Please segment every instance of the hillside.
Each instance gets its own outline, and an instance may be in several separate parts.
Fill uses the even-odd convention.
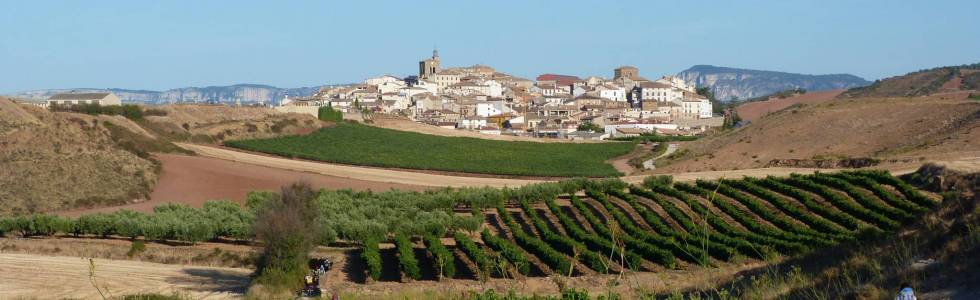
[[[765,116],[742,128],[701,139],[684,146],[666,167],[658,168],[658,172],[675,172],[753,168],[767,166],[774,160],[800,159],[805,160],[873,157],[887,159],[908,159],[916,162],[921,159],[946,159],[960,157],[980,156],[980,139],[976,138],[980,131],[980,102],[968,100],[955,100],[929,97],[925,98],[865,98],[849,100],[834,100],[816,104],[805,104]]]
[[[203,103],[234,103],[238,102],[247,103],[277,103],[287,95],[292,96],[308,96],[318,91],[320,87],[280,88],[266,85],[250,84],[238,84],[227,86],[192,87],[170,89],[165,91],[132,90],[126,89],[98,89],[88,88],[66,89],[53,89],[26,91],[17,93],[11,96],[36,99],[46,99],[54,94],[74,91],[79,92],[88,92],[109,91],[114,93],[127,103],[160,104],[188,102]]]
[[[968,65],[941,67],[913,72],[904,75],[892,77],[876,81],[869,86],[853,88],[841,94],[839,98],[884,97],[908,97],[923,96],[941,93],[955,93],[980,89],[980,63]]]
[[[235,107],[223,105],[188,104],[161,105],[153,108],[166,112],[166,116],[148,116],[141,125],[172,140],[211,143],[237,139],[266,138],[284,135],[308,134],[326,124],[308,114],[282,113],[270,108],[260,107]]]
[[[810,92],[803,94],[798,94],[783,98],[777,97],[772,97],[767,100],[761,101],[755,101],[739,104],[736,108],[737,113],[742,120],[752,122],[767,114],[778,111],[797,104],[813,104],[825,102],[833,99],[844,90],[831,90],[829,91]]]
[[[141,157],[133,147],[128,151],[114,139],[113,131],[121,132],[138,126],[121,117],[113,116],[96,117],[72,113],[52,113],[41,109],[16,104],[5,98],[0,98],[0,180],[0,215],[16,212],[48,211],[83,206],[115,205],[146,197],[157,179],[156,166],[148,157]]]
[[[677,76],[700,87],[710,87],[717,99],[725,101],[735,98],[746,99],[770,94],[791,89],[800,88],[810,91],[817,91],[843,89],[866,85],[870,83],[859,77],[847,74],[810,75],[780,72],[733,68],[704,65],[697,65],[677,74]]]

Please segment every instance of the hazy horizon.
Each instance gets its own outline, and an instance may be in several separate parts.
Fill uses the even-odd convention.
[[[980,2],[950,1],[919,3],[824,1],[819,2],[657,3],[621,1],[613,3],[571,2],[521,2],[483,3],[479,10],[455,2],[287,3],[233,2],[95,2],[52,1],[43,3],[13,2],[0,4],[2,20],[0,51],[0,93],[63,88],[116,88],[157,91],[190,86],[218,86],[247,83],[289,88],[356,82],[382,74],[409,75],[416,72],[417,63],[438,47],[444,66],[490,65],[505,73],[530,78],[543,73],[610,76],[614,67],[627,64],[639,67],[643,76],[652,77],[678,72],[697,64],[809,74],[851,73],[871,81],[925,68],[980,62],[974,50],[980,47],[980,36],[964,34],[969,28],[980,28],[973,12],[980,11]]]

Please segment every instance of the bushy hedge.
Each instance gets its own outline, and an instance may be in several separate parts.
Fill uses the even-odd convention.
[[[423,236],[423,241],[427,249],[434,259],[435,263],[435,268],[438,270],[441,277],[451,278],[455,276],[455,258],[449,250],[443,245],[441,240],[438,236],[431,234],[427,234]]]
[[[394,238],[396,248],[398,255],[399,266],[404,275],[409,278],[417,280],[421,278],[421,272],[414,251],[414,244],[409,239],[407,235],[399,233]]]
[[[318,110],[318,119],[323,121],[342,122],[343,120],[343,112],[338,110],[334,110],[331,106],[321,106]]]
[[[373,239],[368,239],[362,242],[363,247],[362,258],[364,259],[367,266],[367,270],[368,276],[374,280],[380,280],[382,269],[382,261],[380,253],[379,244],[378,240],[371,238]]]
[[[485,244],[499,253],[513,265],[517,272],[523,275],[528,275],[530,272],[530,264],[525,256],[523,251],[510,241],[493,234],[488,229],[484,229],[481,233],[481,237]]]
[[[69,106],[65,105],[54,105],[49,108],[53,111],[67,111],[87,114],[92,115],[120,115],[132,120],[141,120],[145,116],[144,111],[140,106],[131,104],[117,105],[110,105],[102,106],[101,104],[74,104]],[[165,115],[167,112],[160,110],[151,110],[149,114],[145,115]]]
[[[490,258],[484,250],[470,238],[466,235],[460,232],[456,232],[454,235],[457,247],[461,249],[476,265],[478,269],[479,275],[481,278],[485,278],[490,275],[491,272],[495,270]]]

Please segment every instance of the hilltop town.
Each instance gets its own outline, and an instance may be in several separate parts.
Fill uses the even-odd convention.
[[[568,75],[542,74],[533,81],[496,71],[493,67],[482,65],[443,68],[438,51],[433,51],[432,56],[420,61],[418,74],[402,78],[386,75],[366,79],[360,84],[326,87],[309,97],[285,98],[279,110],[314,113],[318,107],[328,106],[346,113],[361,112],[402,116],[414,121],[445,128],[474,131],[485,134],[590,140],[636,136],[643,134],[678,135],[696,135],[710,128],[722,126],[724,117],[714,114],[712,101],[696,92],[696,87],[676,77],[668,76],[653,80],[642,77],[638,68],[631,66],[622,66],[615,69],[611,79],[598,76],[583,78]]]

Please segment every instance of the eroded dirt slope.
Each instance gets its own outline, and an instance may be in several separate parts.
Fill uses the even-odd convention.
[[[150,160],[120,147],[112,138],[107,122],[125,127],[136,126],[122,117],[95,117],[72,113],[54,113],[41,109],[11,102],[7,99],[0,99],[0,204],[0,215],[17,212],[24,213],[47,211],[80,206],[115,205],[147,197],[157,178],[155,171],[156,165]]]

